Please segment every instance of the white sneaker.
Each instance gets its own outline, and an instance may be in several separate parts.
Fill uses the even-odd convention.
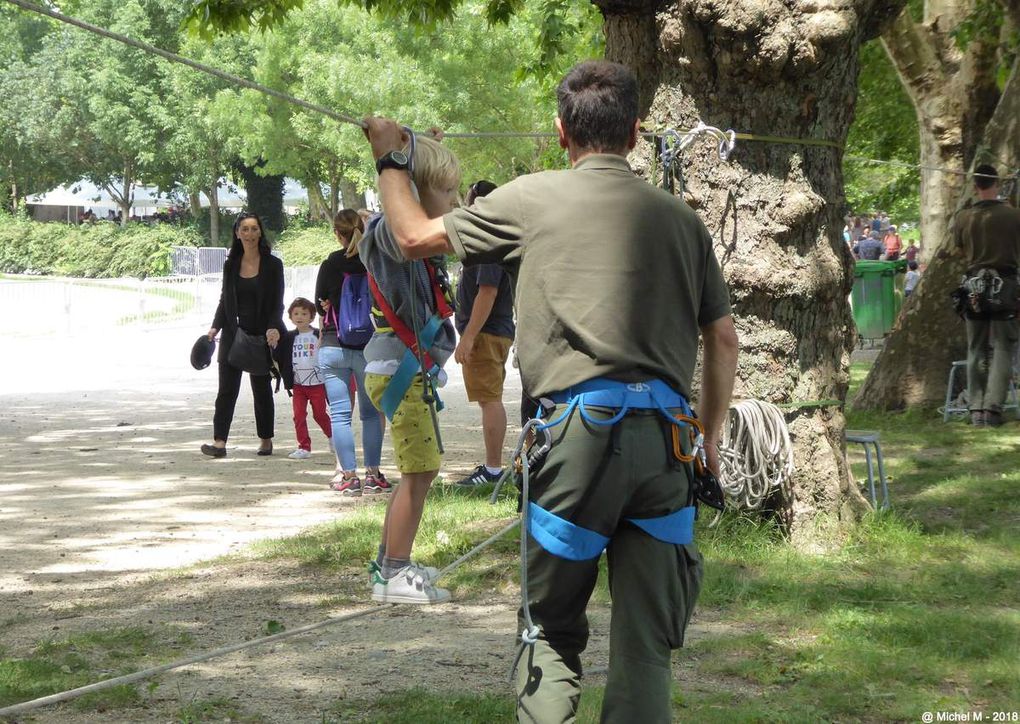
[[[287,456],[291,459],[300,460],[309,459],[311,456],[311,452],[302,448],[298,448]]]
[[[430,583],[434,583],[438,580],[440,572],[438,568],[422,565],[416,562],[412,561],[411,566],[416,568],[423,573]]]
[[[439,569],[429,566],[424,566],[416,562],[412,561],[410,566],[419,569],[430,583],[434,583],[438,580],[440,573]],[[368,569],[370,574],[370,578],[373,582],[382,569],[374,559],[368,564]]]
[[[449,591],[434,586],[429,579],[423,569],[412,564],[401,569],[390,579],[384,579],[379,571],[373,575],[373,581],[372,600],[377,602],[428,605],[442,603],[449,601],[451,597]]]

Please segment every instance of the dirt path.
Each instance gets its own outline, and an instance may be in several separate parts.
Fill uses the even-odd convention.
[[[285,397],[277,395],[277,456],[257,458],[250,392],[243,387],[227,459],[211,460],[197,451],[210,435],[215,371],[194,372],[186,363],[190,344],[201,330],[193,325],[150,332],[119,332],[113,349],[109,337],[27,337],[21,341],[30,354],[6,356],[0,364],[0,556],[0,622],[7,656],[26,655],[40,640],[113,627],[171,625],[192,633],[193,641],[168,657],[173,659],[264,634],[269,619],[293,628],[360,607],[340,609],[322,605],[335,587],[362,583],[330,579],[298,564],[241,561],[214,563],[182,573],[165,573],[241,549],[255,539],[288,535],[319,522],[334,519],[364,502],[340,498],[325,487],[334,467],[321,433],[313,433],[313,458],[304,462],[285,458],[295,441]],[[187,703],[218,698],[272,721],[318,721],[335,701],[370,699],[380,679],[441,690],[507,691],[505,679],[514,646],[515,604],[511,595],[485,602],[442,606],[431,610],[400,608],[267,647],[258,647],[158,678],[159,687],[143,696],[144,706],[115,712],[118,721],[171,721]],[[451,365],[451,381],[443,394],[449,408],[441,415],[447,452],[442,473],[450,480],[478,463],[480,428],[476,407],[467,404],[457,366]],[[111,714],[83,713],[67,705],[40,710],[26,721],[53,722],[110,721]],[[587,664],[605,665],[608,610],[595,609]],[[520,398],[516,374],[508,376],[507,402]],[[382,468],[395,475],[388,441]],[[691,635],[700,636],[712,625],[703,621]],[[517,405],[507,405],[511,422],[517,417]]]

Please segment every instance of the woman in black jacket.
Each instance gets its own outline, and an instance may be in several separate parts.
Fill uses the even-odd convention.
[[[240,387],[242,370],[228,363],[228,355],[238,327],[252,335],[264,336],[269,347],[275,348],[286,329],[283,320],[284,275],[282,262],[272,255],[259,216],[248,212],[238,215],[233,227],[233,242],[224,265],[221,296],[208,336],[211,340],[222,330],[218,355],[219,383],[214,415],[214,441],[212,445],[204,444],[201,449],[204,454],[214,457],[225,457],[226,444]],[[275,413],[270,375],[250,375],[257,432],[260,439],[259,455],[272,455]]]

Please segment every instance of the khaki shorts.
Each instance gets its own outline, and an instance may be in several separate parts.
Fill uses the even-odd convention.
[[[394,415],[391,425],[391,436],[398,468],[401,473],[416,473],[440,470],[441,460],[429,407],[422,401],[423,387],[420,375],[415,377],[414,381],[405,394]],[[365,373],[366,391],[374,405],[380,409],[381,399],[390,380],[390,376],[371,373]]]
[[[468,399],[472,402],[490,402],[501,401],[506,373],[505,367],[513,341],[509,338],[485,333],[479,333],[474,344],[470,363],[463,366],[463,377]]]

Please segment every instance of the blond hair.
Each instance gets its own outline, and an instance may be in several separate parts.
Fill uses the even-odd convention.
[[[429,188],[439,190],[444,190],[460,186],[461,172],[457,158],[449,149],[439,142],[429,137],[418,136],[415,140],[415,149],[413,161],[413,181],[418,188]]]
[[[349,258],[358,254],[358,244],[364,233],[364,223],[360,214],[352,209],[342,209],[335,216],[333,220],[333,230],[342,240],[342,245],[346,251],[345,256]]]

